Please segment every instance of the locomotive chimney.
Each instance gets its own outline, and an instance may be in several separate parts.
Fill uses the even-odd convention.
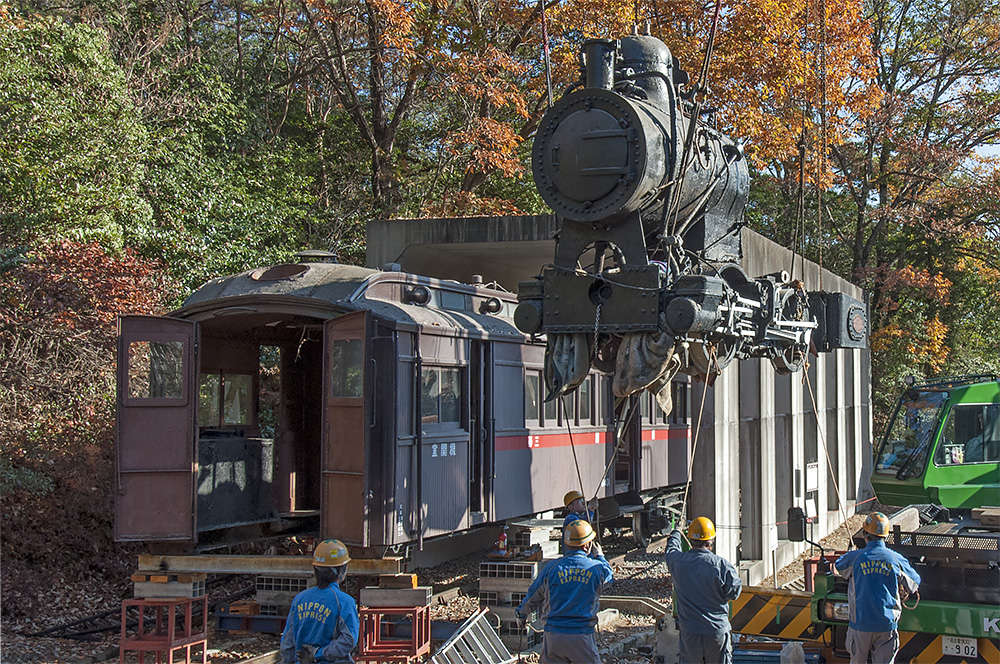
[[[592,39],[584,42],[583,48],[585,56],[586,72],[586,79],[585,84],[586,88],[596,88],[612,90],[614,82],[614,67],[616,51],[616,42],[612,40]]]

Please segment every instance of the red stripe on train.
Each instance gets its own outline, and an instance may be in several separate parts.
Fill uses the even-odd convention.
[[[570,435],[564,432],[547,434],[528,434],[508,436],[497,436],[494,448],[498,451],[506,451],[564,447],[570,446]],[[647,429],[642,432],[642,441],[659,441],[687,439],[689,431],[685,428],[675,428],[671,429]],[[581,431],[572,433],[572,443],[577,446],[586,446],[598,444],[603,444],[607,442],[607,433],[603,431]]]

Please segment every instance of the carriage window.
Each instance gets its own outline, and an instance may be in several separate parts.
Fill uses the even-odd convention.
[[[558,399],[552,399],[552,400],[544,402],[543,411],[544,421],[543,426],[557,426],[558,424],[557,418],[558,404],[557,406]]]
[[[143,341],[136,341],[129,344],[128,355],[128,395],[130,399],[183,399],[183,354],[184,342],[180,341],[159,342]]]
[[[592,384],[592,377],[587,377],[581,384],[578,389],[579,397],[579,415],[580,425],[590,425],[592,422],[592,404],[593,394],[591,386]]]
[[[667,412],[662,408],[656,394],[651,395],[654,414],[656,424],[667,424],[669,416]],[[671,398],[672,400],[675,392],[672,385],[670,389],[671,393]]]
[[[331,397],[338,397],[357,398],[362,396],[362,367],[363,351],[361,339],[342,339],[332,341],[330,353],[330,363],[329,367],[331,380]]]
[[[461,425],[461,398],[462,394],[461,369],[454,368],[424,367],[421,374],[421,420],[425,428],[430,425],[446,425],[450,428]]]
[[[641,420],[644,422],[650,422],[650,396],[648,392],[642,391],[639,396],[640,402],[640,410]]]
[[[524,410],[526,423],[537,423],[540,415],[539,408],[540,376],[537,371],[525,371],[524,380],[524,393],[525,401]]]
[[[223,425],[229,425],[250,424],[251,418],[252,376],[243,374],[224,374],[223,379]]]
[[[222,372],[202,373],[199,380],[199,405],[198,418],[199,426],[210,427],[241,425],[252,424],[253,376],[246,374],[234,374]]]
[[[571,424],[575,424],[576,420],[576,400],[577,394],[575,390],[574,392],[563,396],[559,399],[561,406],[562,415],[563,419],[563,423],[569,422]]]
[[[942,433],[934,460],[937,465],[971,464],[1000,461],[1000,405],[957,405],[952,408]]]
[[[201,374],[199,382],[199,392],[198,415],[199,426],[211,427],[220,425],[220,407],[221,375],[217,373]]]
[[[672,382],[672,391],[673,409],[670,415],[670,422],[676,424],[686,424],[688,415],[688,387],[686,383],[682,382]]]
[[[439,292],[441,307],[445,309],[464,311],[471,309],[470,300],[466,294],[443,290]]]

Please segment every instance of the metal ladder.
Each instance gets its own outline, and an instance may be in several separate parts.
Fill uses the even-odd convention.
[[[510,664],[517,659],[511,654],[487,620],[488,607],[467,619],[457,631],[440,647],[431,660],[432,664]]]

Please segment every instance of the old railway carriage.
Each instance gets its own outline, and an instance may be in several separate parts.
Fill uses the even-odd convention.
[[[588,494],[600,489],[602,512],[630,511],[665,488],[686,482],[689,436],[686,383],[675,384],[678,409],[666,417],[648,396],[624,431],[622,450],[614,459],[609,377],[593,373],[567,403],[543,402],[541,374],[545,343],[523,336],[512,324],[515,295],[486,287],[326,262],[308,262],[272,266],[209,281],[168,317],[130,316],[121,318],[119,360],[116,540],[156,543],[157,549],[190,550],[268,535],[290,528],[315,529],[377,554],[416,541],[561,506],[562,493],[579,485],[570,444],[571,436]]]

